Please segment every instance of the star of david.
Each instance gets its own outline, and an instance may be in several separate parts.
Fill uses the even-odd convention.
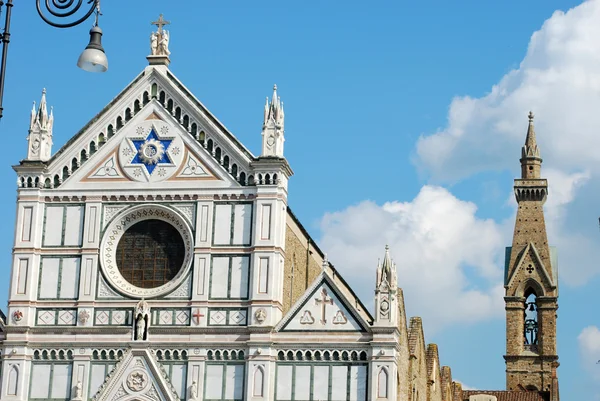
[[[173,140],[173,138],[167,138],[161,139],[157,134],[153,127],[145,139],[131,139],[136,151],[136,154],[129,164],[140,164],[145,167],[149,175],[151,175],[158,165],[173,164],[167,153],[167,151]]]

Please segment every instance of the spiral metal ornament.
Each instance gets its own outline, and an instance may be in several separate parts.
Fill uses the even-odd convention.
[[[92,6],[84,15],[78,19],[73,21],[63,23],[53,20],[65,18],[70,19],[77,18],[77,15],[80,15],[79,11],[85,8],[84,0],[35,0],[38,13],[43,20],[50,25],[59,28],[69,28],[80,24],[89,18],[99,7],[99,0],[88,0],[87,4]],[[44,1],[44,10],[42,10],[41,1]],[[46,12],[49,16],[45,16]]]

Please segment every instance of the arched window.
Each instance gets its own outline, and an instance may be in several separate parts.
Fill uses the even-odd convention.
[[[525,301],[524,320],[524,344],[527,346],[535,346],[538,342],[538,328],[537,295],[533,289],[530,288],[526,290],[524,295],[526,299]]]
[[[388,373],[386,369],[385,368],[381,368],[378,375],[378,388],[377,397],[380,398],[388,398]]]

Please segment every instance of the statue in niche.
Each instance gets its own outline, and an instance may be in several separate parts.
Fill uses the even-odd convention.
[[[74,401],[79,401],[83,400],[83,386],[81,381],[78,381],[75,387],[74,396],[71,400]]]
[[[197,401],[198,399],[198,386],[196,381],[194,380],[191,386],[190,391],[190,401]]]
[[[142,341],[147,340],[148,336],[148,331],[150,319],[150,308],[147,302],[143,298],[137,305],[135,309],[134,317],[134,340],[138,341]]]

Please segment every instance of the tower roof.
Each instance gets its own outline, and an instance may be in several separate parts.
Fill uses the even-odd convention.
[[[530,111],[528,115],[529,123],[525,143],[522,149],[522,159],[531,158],[541,158],[539,150],[536,139],[534,123],[534,114]]]

